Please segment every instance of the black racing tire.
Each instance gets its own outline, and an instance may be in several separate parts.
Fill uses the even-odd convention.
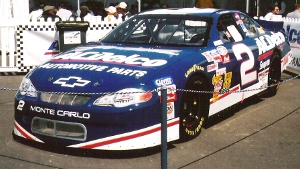
[[[281,78],[281,60],[279,54],[276,52],[274,52],[271,59],[270,64],[268,79],[268,86],[270,86],[267,90],[267,95],[271,97],[276,95],[277,91],[278,91],[279,85]]]
[[[208,93],[198,92],[191,92],[185,91],[182,95],[181,105],[180,120],[180,140],[184,142],[192,139],[198,136],[201,132],[201,130],[204,124],[204,121],[207,119],[209,107],[209,95]],[[185,88],[186,90],[203,91],[207,91],[208,87],[208,85],[204,78],[203,78],[199,76],[193,76],[187,83]]]

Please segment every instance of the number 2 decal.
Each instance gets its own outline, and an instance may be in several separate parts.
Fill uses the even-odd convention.
[[[22,100],[20,100],[18,105],[17,108],[18,110],[22,111],[25,104],[26,103]]]
[[[254,56],[250,48],[244,44],[240,43],[232,46],[232,49],[237,60],[238,61],[243,60],[242,56],[240,55],[245,54],[249,55],[249,59],[242,61],[240,68],[241,84],[243,86],[253,81],[257,80],[257,70],[253,70],[255,61]]]

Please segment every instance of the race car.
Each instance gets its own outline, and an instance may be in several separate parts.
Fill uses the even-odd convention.
[[[276,95],[282,72],[290,62],[292,53],[288,42],[283,32],[272,32],[266,30],[250,17],[240,11],[215,9],[181,8],[183,9],[159,9],[142,12],[135,15],[118,26],[98,42],[91,42],[60,53],[30,72],[25,76],[15,97],[15,117],[13,135],[15,139],[26,139],[46,144],[56,145],[74,148],[108,150],[123,150],[140,149],[161,145],[161,127],[162,99],[161,88],[167,88],[167,141],[181,140],[189,140],[198,136],[203,126],[209,118],[223,110],[259,93],[266,92],[270,95]]]

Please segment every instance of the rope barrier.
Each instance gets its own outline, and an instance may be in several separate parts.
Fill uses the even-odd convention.
[[[135,92],[90,92],[92,93],[84,92],[85,93],[79,92],[55,92],[37,91],[19,91],[19,89],[13,88],[4,87],[0,87],[0,90],[7,91],[27,92],[33,93],[33,92],[49,94],[60,94],[79,95],[105,95],[122,94],[126,94],[145,93],[150,93],[159,92],[163,89],[155,89],[147,91],[139,92],[141,91]],[[261,87],[261,88],[245,90],[235,91],[224,90],[219,92],[220,94],[229,93],[234,93],[249,92],[258,90],[262,90],[267,88],[279,85],[281,85],[287,82],[295,79],[299,77],[300,77],[300,74],[298,74],[298,75],[282,81],[278,83],[267,86]],[[213,91],[200,91],[196,90],[178,89],[174,89],[174,90],[183,92],[202,93],[206,94],[209,93],[216,93]]]

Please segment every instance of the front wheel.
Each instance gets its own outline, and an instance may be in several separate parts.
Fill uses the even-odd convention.
[[[182,96],[181,106],[180,119],[181,117],[180,131],[181,135],[180,136],[182,141],[187,141],[194,138],[200,134],[202,126],[203,126],[208,114],[209,104],[209,97],[208,93],[200,93],[196,91],[207,91],[208,87],[208,86],[204,78],[198,77],[192,77],[188,82],[186,85],[185,89],[190,91],[185,91]]]

